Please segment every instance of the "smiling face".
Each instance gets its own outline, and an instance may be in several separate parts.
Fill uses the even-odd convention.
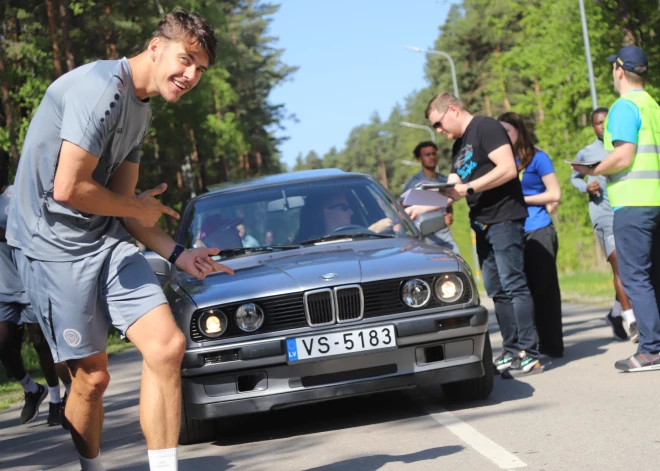
[[[324,217],[326,229],[326,233],[330,233],[340,227],[350,225],[353,213],[344,195],[340,194],[341,195],[335,195],[327,200],[323,208]]]
[[[203,49],[182,41],[168,40],[157,36],[149,44],[150,57],[154,62],[152,73],[152,79],[159,94],[169,103],[175,103],[186,93],[196,86],[202,75],[207,69],[209,65],[209,57]]]

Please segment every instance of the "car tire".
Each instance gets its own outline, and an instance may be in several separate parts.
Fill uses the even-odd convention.
[[[494,372],[492,350],[489,335],[487,332],[485,338],[482,362],[485,374],[481,377],[452,383],[443,384],[442,389],[445,396],[452,401],[466,401],[483,400],[488,398],[492,392],[494,380]]]
[[[184,402],[182,402],[181,413],[181,421],[179,439],[179,445],[187,445],[209,441],[216,437],[217,433],[216,420],[197,420],[189,418]]]

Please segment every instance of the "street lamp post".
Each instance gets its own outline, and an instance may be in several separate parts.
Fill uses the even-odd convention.
[[[447,59],[450,64],[453,86],[455,98],[459,98],[459,95],[454,61],[449,54],[441,51],[423,49],[418,47],[406,46],[406,49],[416,52],[423,52],[427,54],[441,55]],[[475,274],[477,281],[481,281],[482,278],[481,273],[476,246],[476,233],[471,229],[471,241]],[[401,125],[409,125],[402,122]],[[418,125],[414,125],[413,127],[418,127]],[[433,136],[434,136],[433,132],[431,131]],[[435,143],[435,138],[433,138],[433,139]]]
[[[587,64],[590,84],[592,104],[594,110],[598,108],[596,90],[592,62],[586,17],[584,4],[583,0],[578,0],[580,9],[584,44]]]
[[[431,140],[435,143],[436,141],[435,137],[435,133],[432,128],[431,128],[427,126],[406,122],[400,122],[399,124],[404,126],[418,129],[427,130],[431,136]]]
[[[458,99],[459,95],[455,67],[453,60],[447,53],[441,51],[433,50],[422,49],[418,47],[405,46],[405,48],[415,52],[423,52],[429,54],[440,55],[444,57],[448,60],[450,64],[453,83],[454,94]]]

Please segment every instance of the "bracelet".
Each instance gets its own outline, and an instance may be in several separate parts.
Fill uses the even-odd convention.
[[[168,260],[171,264],[175,264],[176,261],[179,257],[184,251],[185,249],[183,245],[179,244],[177,244],[172,253],[168,259]]]

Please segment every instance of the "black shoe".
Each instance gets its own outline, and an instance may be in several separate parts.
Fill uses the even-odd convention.
[[[21,413],[20,422],[23,424],[29,423],[35,420],[39,412],[39,407],[48,394],[48,389],[43,385],[37,383],[38,388],[37,392],[33,393],[25,392],[25,403]]]
[[[605,319],[612,329],[614,337],[619,340],[624,341],[628,339],[628,335],[624,327],[623,320],[623,316],[615,317],[612,316],[612,310],[607,315]]]
[[[525,351],[521,351],[518,357],[514,360],[509,368],[502,373],[502,379],[511,379],[518,376],[535,374],[543,372],[543,367],[537,358],[529,357]]]
[[[49,405],[49,413],[47,421],[47,425],[50,426],[60,425],[60,417],[61,403],[54,403],[50,402]]]
[[[65,415],[66,402],[67,402],[68,395],[65,393],[62,400],[60,404],[59,413],[59,422],[61,425],[65,430],[69,430],[69,423]]]

